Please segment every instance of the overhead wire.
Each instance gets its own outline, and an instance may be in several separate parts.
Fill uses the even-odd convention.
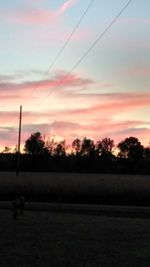
[[[37,103],[34,107],[35,108],[42,104],[54,91],[60,87],[63,83],[72,73],[76,68],[88,55],[91,51],[96,45],[104,36],[124,12],[131,3],[134,0],[129,0],[121,9],[117,14],[111,21],[104,30],[96,39],[92,44],[86,51],[76,62],[70,70],[57,84],[48,94],[43,97],[41,101]]]
[[[73,36],[79,27],[81,23],[85,17],[87,13],[93,4],[95,0],[91,0],[86,8],[79,19],[77,23],[69,35],[60,49],[51,63],[47,70],[43,73],[42,78],[37,82],[39,83],[43,81],[45,76],[50,73],[50,72],[58,59],[61,55],[70,41]],[[33,93],[38,87],[38,86],[39,85],[35,86],[33,90],[31,91],[30,96],[31,97]]]
[[[51,94],[55,90],[60,87],[65,80],[69,77],[76,68],[88,55],[91,51],[96,45],[104,36],[123,13],[131,3],[134,0],[129,0],[111,21],[104,30],[96,39],[92,44],[86,51],[76,62],[70,70],[58,83],[53,89],[53,91],[51,91],[36,105],[33,107],[35,108],[42,104]],[[43,75],[41,80],[40,81],[44,80],[43,79],[46,75],[52,68],[56,62],[59,57],[62,53],[67,45],[71,39],[73,35],[80,25],[86,14],[94,2],[94,0],[92,0],[80,18],[78,22],[71,33],[68,37],[63,45],[54,59],[48,69]],[[31,97],[31,94],[30,95]]]
[[[73,36],[79,27],[81,23],[85,17],[91,7],[95,1],[96,0],[91,0],[84,11],[79,19],[71,32],[60,49],[58,52],[50,65],[47,70],[43,73],[42,77],[38,82],[38,83],[42,82],[44,78],[52,69],[56,62],[63,52],[67,46]],[[38,85],[33,88],[33,89],[30,93],[30,99],[36,89],[38,88]],[[30,100],[26,99],[27,100],[23,103],[22,103],[23,105],[28,101]]]
[[[54,59],[48,69],[48,73],[50,71],[56,62],[59,57],[62,53],[68,44],[74,34],[80,25],[82,21],[86,15],[88,11],[94,2],[96,0],[91,0],[87,7],[81,16],[79,20],[70,34],[63,45]]]

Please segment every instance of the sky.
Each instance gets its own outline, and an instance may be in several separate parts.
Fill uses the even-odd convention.
[[[106,137],[113,139],[116,144],[127,137],[134,136],[138,138],[144,146],[148,146],[150,141],[150,35],[150,19],[149,15],[150,5],[150,0],[133,0],[121,15],[97,43],[93,46],[94,42],[100,37],[111,22],[126,4],[128,0],[95,0],[91,4],[91,0],[12,0],[0,0],[0,148],[7,146],[16,146],[18,137],[19,109],[21,104],[23,109],[22,118],[22,133],[21,142],[24,146],[25,141],[33,133],[39,131],[44,136],[59,136],[65,139],[67,143],[71,143],[75,138],[92,138],[95,142]],[[93,48],[84,56],[90,47]]]

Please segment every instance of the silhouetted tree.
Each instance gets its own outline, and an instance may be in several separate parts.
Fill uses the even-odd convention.
[[[144,148],[143,155],[144,159],[149,160],[150,160],[150,148],[149,147],[145,147],[147,148]]]
[[[45,148],[45,142],[43,140],[40,132],[36,132],[32,134],[31,135],[25,142],[25,152],[29,153],[30,154],[42,154],[44,152]]]
[[[18,148],[16,144],[12,151],[12,153],[17,153],[18,149]]]
[[[3,151],[1,152],[4,153],[10,153],[11,152],[11,148],[7,146],[5,146]]]
[[[114,149],[115,145],[114,140],[110,140],[112,139],[105,137],[107,138],[102,139],[102,140],[97,142],[96,144],[96,148],[95,148],[98,155],[112,155],[113,147]]]
[[[81,147],[82,141],[80,139],[76,138],[72,143],[72,147],[74,152],[75,150],[75,154],[78,155],[79,155],[81,151]]]
[[[94,151],[95,145],[94,146],[94,141],[85,137],[82,142],[81,147],[81,155],[87,155],[87,156],[91,155]]]
[[[50,138],[48,137],[45,143],[45,148],[47,148],[49,154],[51,155],[55,154],[55,150],[57,146],[57,143],[54,138]]]
[[[58,144],[57,142],[55,149],[54,147],[54,151],[53,151],[55,156],[65,156],[66,154],[66,143],[64,139],[62,142],[61,140]]]
[[[119,152],[118,156],[120,157],[132,159],[142,159],[143,157],[143,153],[144,149],[139,140],[137,139],[139,138],[133,137],[129,137],[127,138],[123,141],[120,142],[117,147],[118,147],[119,151]]]

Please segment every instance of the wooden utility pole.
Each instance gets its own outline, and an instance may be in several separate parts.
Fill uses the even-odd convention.
[[[19,121],[19,128],[18,137],[18,141],[17,156],[17,162],[16,171],[16,175],[19,175],[20,159],[20,150],[21,136],[21,132],[22,118],[22,107],[20,104],[20,108]]]

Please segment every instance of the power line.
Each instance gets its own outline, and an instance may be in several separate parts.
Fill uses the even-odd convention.
[[[86,15],[88,11],[91,7],[95,0],[91,0],[87,7],[84,11],[77,23],[68,37],[60,49],[50,65],[47,70],[43,73],[42,78],[38,81],[41,82],[42,82],[44,78],[51,70],[55,64],[58,59],[61,55],[70,41],[72,37],[75,33],[79,27],[82,21]],[[34,88],[34,89],[30,94],[30,98],[34,90],[38,88],[38,86]]]
[[[68,37],[58,53],[54,59],[49,67],[48,72],[50,71],[56,62],[59,57],[62,53],[69,42],[76,31],[80,25],[82,21],[86,15],[88,11],[94,2],[96,0],[92,0],[89,4],[84,12],[77,23],[70,35]]]
[[[44,72],[41,79],[40,78],[39,82],[42,82],[44,78],[50,71],[55,64],[58,59],[61,55],[68,44],[72,37],[75,33],[79,27],[81,23],[85,17],[87,13],[93,4],[95,0],[91,0],[88,5],[79,19],[77,23],[68,37],[62,46],[53,60],[51,64],[48,68],[47,71]],[[39,86],[35,86],[35,87],[30,93],[30,99],[33,93],[38,87]],[[25,104],[28,100],[27,100],[23,103]]]
[[[117,14],[104,30],[93,43],[87,50],[77,61],[73,66],[69,72],[67,72],[67,73],[49,93],[44,97],[43,98],[35,107],[35,108],[43,103],[53,92],[55,90],[60,87],[65,80],[69,77],[76,68],[88,55],[91,51],[96,45],[104,36],[109,30],[113,25],[119,18],[131,3],[132,1],[133,0],[129,0]]]

